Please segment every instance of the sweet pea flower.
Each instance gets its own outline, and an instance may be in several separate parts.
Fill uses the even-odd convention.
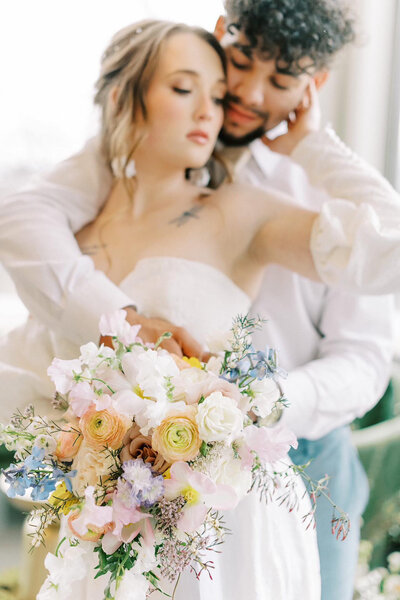
[[[125,310],[121,309],[101,316],[99,324],[100,335],[117,337],[120,342],[126,346],[133,344],[138,341],[140,341],[138,337],[138,333],[141,327],[140,325],[131,326],[126,319],[127,313]]]
[[[165,496],[169,501],[181,495],[185,498],[186,502],[179,520],[176,526],[181,530],[189,533],[194,531],[201,525],[204,520],[205,516],[210,508],[224,510],[229,510],[233,508],[237,505],[238,499],[232,487],[224,484],[216,484],[207,476],[199,472],[192,470],[187,463],[180,461],[174,463],[171,467],[169,472],[170,478],[165,479]]]
[[[77,417],[82,417],[88,410],[93,404],[97,398],[94,391],[88,382],[83,382],[83,381],[75,384],[71,389],[68,398],[70,407],[74,413]]]
[[[62,360],[55,357],[46,372],[55,385],[56,391],[62,394],[68,393],[72,388],[75,382],[75,374],[82,374],[82,366],[79,359],[67,360]]]
[[[140,534],[142,535],[142,540],[145,547],[149,549],[154,546],[154,533],[151,524],[151,514],[142,512],[135,506],[128,507],[119,496],[118,492],[114,492],[112,507],[113,529],[105,533],[102,539],[102,548],[106,554],[111,554],[117,550],[122,543],[129,543]]]
[[[149,582],[144,575],[136,573],[131,570],[126,570],[116,591],[114,596],[115,600],[146,600],[149,587]]]
[[[271,463],[283,459],[289,451],[290,447],[297,448],[298,444],[297,439],[293,432],[284,426],[279,424],[274,427],[257,427],[253,425],[249,426],[244,429],[244,436],[247,446],[258,455],[261,461]]]
[[[65,541],[58,556],[48,553],[45,559],[45,566],[49,573],[37,596],[37,600],[72,600],[76,595],[75,582],[80,581],[86,577],[88,573],[91,551],[85,548],[83,544],[69,546],[65,548],[67,541]]]
[[[112,526],[113,512],[112,507],[108,506],[100,506],[96,505],[93,486],[88,486],[85,490],[85,500],[79,513],[73,512],[68,519],[68,523],[71,531],[81,539],[89,539],[95,541]],[[89,538],[87,537],[89,533]]]

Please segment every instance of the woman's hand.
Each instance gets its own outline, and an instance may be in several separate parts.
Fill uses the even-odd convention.
[[[314,81],[312,78],[301,103],[294,112],[290,114],[287,122],[288,132],[270,141],[266,135],[261,138],[264,144],[268,146],[272,151],[287,155],[290,155],[303,138],[312,132],[319,131],[321,123],[321,113],[319,99],[317,89]]]
[[[167,321],[157,318],[147,318],[137,312],[133,306],[123,307],[127,314],[126,319],[130,325],[142,325],[138,336],[146,343],[156,343],[163,334],[167,332],[171,333],[172,337],[163,341],[161,347],[180,357],[185,356],[191,357],[192,356],[199,358],[199,360],[205,360],[209,355],[204,352],[202,347],[183,327],[178,327]],[[112,347],[112,339],[108,336],[102,336],[99,342]]]

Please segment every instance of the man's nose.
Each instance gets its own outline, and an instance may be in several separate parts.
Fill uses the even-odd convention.
[[[264,87],[264,81],[255,74],[249,73],[243,75],[237,83],[236,87],[233,91],[234,95],[238,96],[243,104],[250,107],[262,108],[265,100]]]

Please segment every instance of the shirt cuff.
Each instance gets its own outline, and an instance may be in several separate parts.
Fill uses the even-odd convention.
[[[99,271],[94,271],[86,282],[84,286],[80,286],[76,291],[68,292],[66,296],[66,302],[62,314],[60,326],[63,331],[68,332],[68,337],[77,344],[81,345],[90,341],[97,343],[100,337],[99,326],[99,321],[102,314],[106,314],[122,308],[129,305],[135,304],[134,300],[126,294],[107,278],[105,274]]]

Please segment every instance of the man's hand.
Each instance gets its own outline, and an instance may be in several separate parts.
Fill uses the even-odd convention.
[[[270,141],[265,135],[261,138],[264,144],[268,146],[272,151],[287,155],[290,155],[294,149],[306,135],[312,132],[319,131],[321,122],[321,113],[317,89],[313,79],[311,80],[305,94],[302,102],[293,113],[290,114],[287,122],[288,132]]]
[[[167,332],[171,333],[172,337],[163,341],[161,347],[180,357],[185,356],[189,357],[194,356],[204,361],[208,355],[204,353],[201,345],[182,327],[178,327],[167,321],[156,318],[147,318],[139,314],[134,307],[129,306],[123,308],[127,313],[126,319],[130,325],[142,325],[138,336],[146,343],[156,343],[161,336]],[[111,337],[107,336],[102,336],[99,342],[112,347]]]

